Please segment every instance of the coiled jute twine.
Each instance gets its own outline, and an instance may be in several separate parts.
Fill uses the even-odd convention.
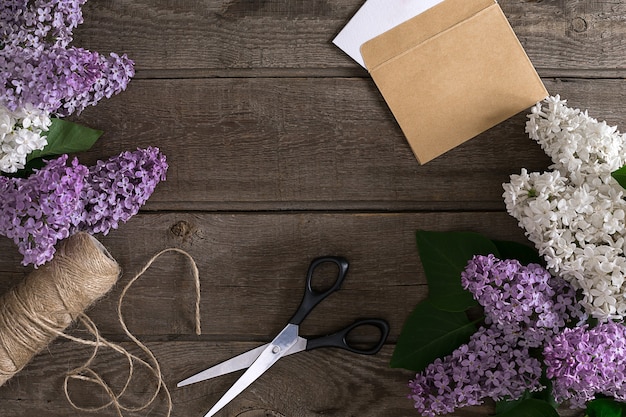
[[[80,411],[96,411],[113,406],[121,417],[124,411],[135,412],[145,409],[155,401],[160,392],[164,392],[167,402],[167,416],[171,415],[172,405],[171,395],[164,381],[159,364],[154,354],[129,331],[122,314],[123,299],[129,289],[144,273],[158,257],[167,252],[177,252],[187,257],[191,264],[196,292],[195,315],[195,332],[200,335],[200,286],[198,269],[192,257],[185,251],[175,248],[168,248],[154,255],[146,264],[125,286],[119,298],[117,306],[118,319],[126,335],[148,357],[147,361],[131,353],[119,345],[108,341],[101,336],[95,324],[84,312],[92,304],[107,293],[117,281],[120,275],[120,266],[99,241],[87,233],[79,233],[64,240],[59,246],[53,260],[31,273],[16,286],[0,297],[0,386],[18,372],[37,354],[46,348],[55,338],[60,336],[80,344],[93,347],[91,355],[84,364],[68,372],[65,377],[64,392],[71,405]],[[121,354],[128,361],[129,371],[126,381],[117,392],[91,367],[96,358],[100,348],[109,348]],[[146,368],[154,377],[156,382],[154,390],[143,403],[133,406],[122,404],[121,398],[131,385],[136,363]],[[68,386],[69,380],[78,380],[96,384],[104,390],[109,398],[108,402],[100,406],[87,408],[77,405],[71,398]],[[93,336],[89,339],[83,339],[63,332],[73,322],[79,323]]]

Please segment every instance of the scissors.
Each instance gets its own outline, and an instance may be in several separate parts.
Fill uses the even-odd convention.
[[[269,343],[234,357],[194,375],[178,383],[177,388],[247,368],[243,374],[208,412],[204,417],[210,417],[215,414],[242,392],[282,357],[296,353],[324,347],[332,347],[341,348],[357,354],[371,355],[377,353],[382,347],[389,333],[389,326],[387,322],[381,319],[362,319],[333,334],[312,339],[306,339],[299,336],[299,326],[311,311],[323,300],[331,294],[339,289],[345,278],[348,270],[348,261],[341,257],[328,256],[314,259],[311,263],[307,273],[305,291],[300,305],[283,330]],[[368,326],[377,328],[380,332],[380,339],[373,345],[366,347],[356,346],[347,341],[347,335],[360,326]],[[312,285],[315,270],[323,264],[335,264],[338,268],[338,273],[333,284],[328,288],[321,291],[315,290]]]

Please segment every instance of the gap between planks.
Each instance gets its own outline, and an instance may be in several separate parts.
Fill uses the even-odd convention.
[[[219,69],[203,68],[169,69],[138,69],[135,78],[140,79],[192,79],[215,78],[369,78],[367,70],[354,65],[354,67],[338,68],[258,68],[254,69],[240,68]],[[599,79],[626,79],[626,68],[588,69],[536,68],[538,73],[543,78]]]

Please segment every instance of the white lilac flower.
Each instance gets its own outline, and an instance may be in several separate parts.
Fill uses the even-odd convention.
[[[610,126],[591,117],[585,112],[568,107],[565,101],[556,96],[547,99],[533,108],[526,126],[526,131],[552,159],[550,171],[542,173],[528,173],[524,168],[519,175],[511,175],[509,183],[503,184],[506,209],[519,223],[545,260],[551,272],[565,279],[582,292],[584,298],[582,302],[590,314],[602,320],[626,318],[626,203],[623,189],[610,174],[626,164],[626,137]]]
[[[9,173],[13,173],[20,169],[24,168],[28,155],[35,150],[42,150],[47,144],[47,138],[45,134],[51,125],[51,120],[47,111],[39,110],[31,106],[27,106],[12,111],[0,104],[0,171]]]

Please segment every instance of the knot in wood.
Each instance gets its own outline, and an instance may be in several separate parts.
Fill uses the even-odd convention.
[[[584,32],[588,29],[588,25],[586,20],[584,18],[580,17],[576,17],[576,18],[572,20],[572,27],[574,31],[575,32],[580,33]]]
[[[170,227],[170,232],[176,237],[182,240],[187,240],[191,235],[193,231],[193,226],[188,222],[184,220],[180,220]]]

